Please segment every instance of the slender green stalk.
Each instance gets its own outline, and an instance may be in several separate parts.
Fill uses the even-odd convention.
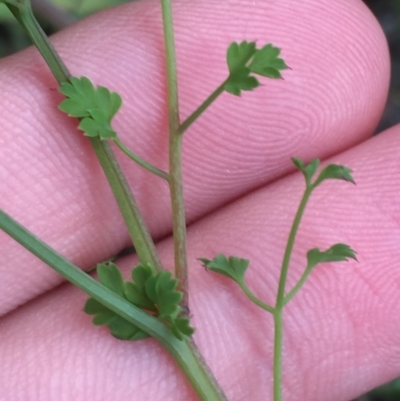
[[[169,140],[169,172],[170,178],[169,182],[170,190],[172,212],[174,247],[175,275],[179,280],[179,288],[183,293],[182,306],[188,311],[189,306],[188,291],[188,273],[187,260],[186,237],[186,224],[182,180],[182,137],[179,132],[180,125],[179,112],[178,89],[176,65],[176,59],[174,37],[171,0],[161,0],[164,32],[166,60],[168,95]]]
[[[282,401],[282,379],[283,375],[282,371],[283,345],[283,307],[282,306],[275,308],[274,317],[274,349],[273,372],[273,387],[274,401]]]
[[[306,269],[301,277],[297,283],[289,293],[285,296],[283,305],[285,306],[297,293],[301,288],[304,284],[310,275],[312,270],[313,269]]]
[[[300,203],[292,224],[284,254],[281,270],[276,303],[276,306],[283,306],[284,297],[285,293],[285,289],[288,271],[291,256],[295,240],[297,234],[301,219],[304,213],[305,208],[310,196],[313,188],[309,185],[307,185]]]
[[[67,68],[55,50],[53,46],[40,26],[33,14],[30,3],[29,1],[24,1],[24,4],[19,7],[7,4],[7,6],[22,26],[23,26],[31,40],[35,45],[48,65],[56,79],[60,84],[68,80],[71,76]]]
[[[169,328],[157,319],[151,316],[127,301],[81,270],[40,240],[0,209],[0,228],[73,284],[117,314],[146,332],[160,342],[176,361],[202,401],[227,401],[225,396],[208,370],[193,343],[178,340],[172,333]]]
[[[161,271],[163,269],[154,244],[146,224],[139,210],[136,202],[133,197],[132,193],[112,150],[110,144],[97,138],[89,138],[93,148],[106,176],[115,198],[117,201],[139,258],[142,263],[147,263],[157,271]]]
[[[156,251],[154,243],[150,235],[120,167],[110,146],[108,143],[97,138],[89,138],[90,142],[97,156],[111,187],[127,226],[128,230],[136,249],[138,256],[142,263],[146,263],[153,267],[156,271],[160,271],[162,267]],[[23,8],[18,8],[8,5],[8,6],[18,20],[26,30],[32,41],[43,57],[59,84],[67,82],[71,76],[68,70],[33,15],[29,2],[25,1]]]
[[[161,0],[165,46],[167,78],[168,102],[169,134],[169,182],[171,201],[173,224],[174,254],[175,266],[175,275],[179,280],[180,289],[184,295],[181,304],[186,310],[189,314],[188,272],[187,259],[186,236],[186,224],[182,180],[182,136],[180,132],[180,124],[176,58],[171,1]],[[222,400],[225,399],[223,392],[203,358],[197,349],[194,341],[190,341],[189,345],[198,362],[201,364],[204,373],[214,388],[219,388],[218,392]],[[205,390],[208,385],[205,383]]]
[[[113,141],[117,147],[131,159],[141,166],[149,171],[154,174],[162,178],[168,182],[169,180],[169,174],[147,162],[143,159],[130,150],[127,146],[123,144],[121,140],[117,137],[118,138],[113,139]]]
[[[304,213],[305,208],[311,194],[313,188],[308,179],[306,181],[306,188],[293,221],[289,235],[283,259],[281,271],[274,314],[274,324],[275,328],[274,337],[274,401],[282,401],[282,366],[283,344],[283,311],[285,300],[285,290],[290,260],[295,240],[297,234],[301,219]]]
[[[257,305],[263,309],[273,314],[275,313],[275,308],[265,303],[255,296],[248,287],[245,282],[241,282],[239,283],[238,283],[243,291],[250,300]]]
[[[226,79],[214,92],[212,92],[210,96],[180,125],[179,134],[183,134],[209,106],[224,92],[224,87],[227,81]]]

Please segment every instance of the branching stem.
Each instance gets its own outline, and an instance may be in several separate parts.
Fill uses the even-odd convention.
[[[173,225],[174,254],[175,268],[175,275],[179,281],[179,288],[183,293],[182,305],[187,312],[189,310],[188,283],[188,274],[186,240],[186,225],[184,201],[182,182],[182,137],[179,132],[180,125],[176,60],[173,26],[171,0],[161,0],[163,21],[166,61],[168,101],[169,135],[169,181],[171,201]]]
[[[120,167],[110,146],[106,141],[102,141],[98,138],[89,138],[89,139],[107,178],[125,221],[130,235],[137,251],[139,258],[142,263],[146,263],[153,267],[156,271],[162,270],[162,266],[158,257],[155,246],[128,185],[125,177]],[[29,2],[25,1],[23,7],[7,6],[24,28],[48,65],[54,76],[60,85],[65,82],[69,81],[71,75],[49,40],[34,17]]]
[[[241,288],[248,298],[254,303],[263,309],[267,311],[272,314],[276,313],[275,312],[275,309],[271,306],[262,301],[252,293],[252,292],[248,287],[244,281],[240,282],[239,283],[239,284]]]
[[[275,329],[274,336],[274,389],[274,401],[282,401],[282,368],[283,346],[283,310],[285,303],[285,290],[290,260],[292,253],[295,240],[302,217],[313,188],[309,181],[306,179],[306,188],[293,221],[289,235],[283,258],[280,277],[274,314],[274,325]]]
[[[208,370],[196,347],[192,341],[187,342],[178,340],[172,333],[169,328],[157,319],[138,308],[115,293],[71,263],[28,231],[0,209],[0,228],[51,267],[66,279],[111,310],[149,334],[162,344],[164,348],[168,351],[178,364],[202,401],[227,401],[225,396]]]

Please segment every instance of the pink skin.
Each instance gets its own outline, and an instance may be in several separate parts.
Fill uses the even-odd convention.
[[[224,52],[229,41],[244,39],[271,42],[283,49],[282,55],[293,70],[284,72],[285,81],[262,81],[265,87],[237,98],[224,94],[186,135],[184,143],[185,194],[189,221],[198,221],[189,227],[189,251],[191,290],[191,309],[197,329],[195,338],[230,400],[271,400],[272,319],[248,301],[234,283],[201,269],[196,257],[213,257],[219,251],[251,259],[247,284],[267,302],[273,303],[284,242],[303,188],[303,179],[290,164],[290,156],[322,159],[351,166],[358,186],[339,182],[325,183],[314,195],[300,231],[292,261],[288,287],[293,285],[305,266],[305,252],[312,247],[325,248],[335,242],[348,242],[358,253],[359,263],[321,265],[286,310],[284,366],[284,401],[346,401],[400,374],[400,242],[398,195],[400,191],[398,126],[370,140],[384,106],[389,81],[389,61],[385,40],[379,26],[361,1],[338,0],[217,2],[212,0],[174,2],[182,116],[186,117],[225,77]],[[0,399],[17,401],[192,400],[197,399],[171,359],[153,340],[125,344],[112,338],[105,329],[95,329],[81,309],[87,296],[67,283],[54,289],[63,280],[1,232],[0,312],[5,315],[0,323]],[[62,115],[54,105],[62,99],[56,90],[57,85],[35,50],[31,49],[1,61],[1,135],[0,157],[1,207],[84,269],[108,257],[129,244],[129,239],[114,201],[86,139],[75,130],[76,122]],[[123,140],[143,157],[166,169],[166,112],[159,2],[150,0],[120,7],[93,17],[55,36],[54,43],[74,75],[87,75],[97,82],[120,92],[125,104],[114,125]],[[155,239],[169,235],[171,227],[167,185],[119,156]],[[168,269],[173,265],[171,239],[159,243],[160,254]],[[119,262],[126,275],[137,260],[130,256]]]

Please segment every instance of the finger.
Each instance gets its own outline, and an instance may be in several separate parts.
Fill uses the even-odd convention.
[[[358,262],[324,264],[317,266],[300,292],[287,306],[284,313],[284,399],[290,401],[305,399],[312,401],[346,401],[399,374],[399,332],[400,292],[399,204],[397,200],[400,184],[397,177],[400,166],[398,156],[400,126],[332,159],[353,168],[357,185],[334,181],[324,183],[313,195],[303,220],[290,265],[287,290],[293,287],[305,268],[307,250],[316,246],[324,250],[336,242],[347,242],[358,252]],[[189,249],[191,264],[191,309],[197,329],[195,337],[211,368],[230,399],[272,400],[272,360],[273,324],[270,316],[248,301],[237,285],[226,278],[204,270],[194,258],[211,257],[220,252],[250,259],[246,280],[250,288],[267,303],[274,304],[283,250],[294,214],[304,188],[303,177],[298,173],[250,194],[191,226],[189,230]],[[4,340],[0,345],[5,376],[2,390],[8,400],[50,400],[52,392],[73,400],[100,399],[105,394],[117,401],[132,397],[151,400],[187,400],[196,399],[167,355],[152,340],[126,343],[112,339],[107,330],[93,327],[81,310],[85,296],[68,284],[47,294],[3,318],[0,333]],[[161,256],[168,266],[172,266],[172,242],[168,240],[160,244]],[[126,276],[136,261],[131,256],[117,263],[124,269]]]
[[[226,77],[225,49],[232,40],[257,39],[260,44],[270,41],[283,48],[282,55],[293,70],[285,72],[285,81],[265,81],[265,87],[253,93],[244,94],[242,100],[224,94],[187,134],[184,145],[184,176],[187,217],[191,221],[236,197],[291,171],[289,156],[309,157],[325,157],[360,141],[372,132],[381,113],[387,89],[389,64],[384,38],[377,23],[362,2],[347,2],[310,1],[298,12],[298,2],[288,1],[272,6],[262,1],[239,3],[231,7],[209,0],[174,5],[182,114],[183,119]],[[61,99],[54,80],[35,50],[30,49],[2,62],[2,86],[8,95],[0,100],[7,119],[2,121],[2,208],[40,237],[77,264],[85,268],[108,257],[129,244],[127,233],[104,177],[85,138],[76,129],[76,122],[60,114],[56,106]],[[103,84],[120,92],[125,100],[124,108],[114,123],[123,140],[138,153],[161,168],[167,169],[167,123],[162,32],[160,10],[155,2],[143,1],[99,14],[54,37],[54,43],[74,75],[90,75],[96,84]],[[57,284],[60,278],[2,234],[2,255],[7,254],[1,267],[0,308],[3,313]],[[158,239],[170,231],[170,209],[166,185],[120,157],[153,235]]]

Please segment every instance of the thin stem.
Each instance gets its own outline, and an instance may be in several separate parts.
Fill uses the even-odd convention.
[[[183,293],[182,306],[188,311],[189,306],[188,291],[188,275],[186,241],[186,224],[182,183],[182,165],[181,161],[182,147],[182,137],[179,133],[180,124],[179,115],[178,88],[177,80],[176,59],[172,15],[171,0],[161,0],[164,32],[167,76],[168,96],[169,139],[169,172],[170,178],[169,182],[170,190],[173,225],[174,252],[175,268],[175,275],[179,280],[179,288]]]
[[[178,132],[182,135],[194,122],[224,91],[225,83],[226,85],[227,80],[225,80],[197,109],[182,123]]]
[[[138,164],[152,173],[162,178],[168,182],[169,181],[169,177],[168,173],[164,172],[165,171],[159,169],[153,165],[147,162],[143,159],[130,150],[127,146],[123,144],[121,140],[117,137],[116,139],[113,139],[113,141],[118,148],[127,156]]]
[[[110,186],[118,204],[141,262],[148,264],[157,271],[161,270],[162,266],[157,254],[154,244],[131,192],[124,175],[109,144],[97,138],[89,138],[90,142],[109,182]],[[49,40],[44,33],[35,18],[30,7],[29,2],[25,2],[25,8],[19,9],[12,6],[8,6],[18,20],[27,31],[32,41],[43,57],[59,84],[69,81],[71,75]]]
[[[284,298],[286,282],[290,260],[295,240],[302,216],[303,216],[305,208],[313,188],[309,185],[307,185],[295,216],[292,225],[285,250],[284,256],[282,264],[278,290],[276,303],[276,307],[283,306],[283,302]]]
[[[71,76],[67,68],[55,50],[53,46],[42,29],[34,16],[29,2],[25,1],[23,6],[17,7],[7,4],[7,6],[26,31],[31,40],[35,45],[48,65],[56,79],[60,84],[68,80]]]
[[[245,282],[244,282],[239,283],[239,284],[243,291],[250,300],[257,305],[263,309],[273,314],[275,313],[275,308],[265,303],[255,296],[252,292],[248,287]]]
[[[284,305],[285,305],[294,297],[304,284],[310,275],[312,270],[313,269],[305,269],[305,270],[303,274],[297,283],[293,288],[284,298],[283,306]]]
[[[289,265],[297,232],[307,203],[313,188],[309,181],[306,179],[306,188],[293,221],[289,235],[282,263],[282,264],[274,315],[274,324],[275,328],[274,341],[274,401],[282,401],[282,366],[283,344],[283,311],[285,299],[285,289],[287,278]]]
[[[273,373],[273,396],[274,401],[282,401],[282,366],[283,344],[283,307],[277,307],[274,314],[274,350]]]
[[[93,148],[106,176],[114,196],[117,201],[129,233],[131,237],[140,261],[149,264],[156,271],[160,271],[163,269],[160,261],[158,257],[157,251],[146,224],[134,199],[131,191],[123,173],[108,142],[102,141],[97,138],[89,138]]]
[[[95,280],[89,275],[78,268],[40,240],[0,209],[0,228],[69,281],[89,295],[117,314],[146,332],[160,342],[176,361],[202,401],[227,401],[227,399],[208,371],[196,348],[192,342],[180,341],[174,337],[169,328],[157,319],[141,310]]]

